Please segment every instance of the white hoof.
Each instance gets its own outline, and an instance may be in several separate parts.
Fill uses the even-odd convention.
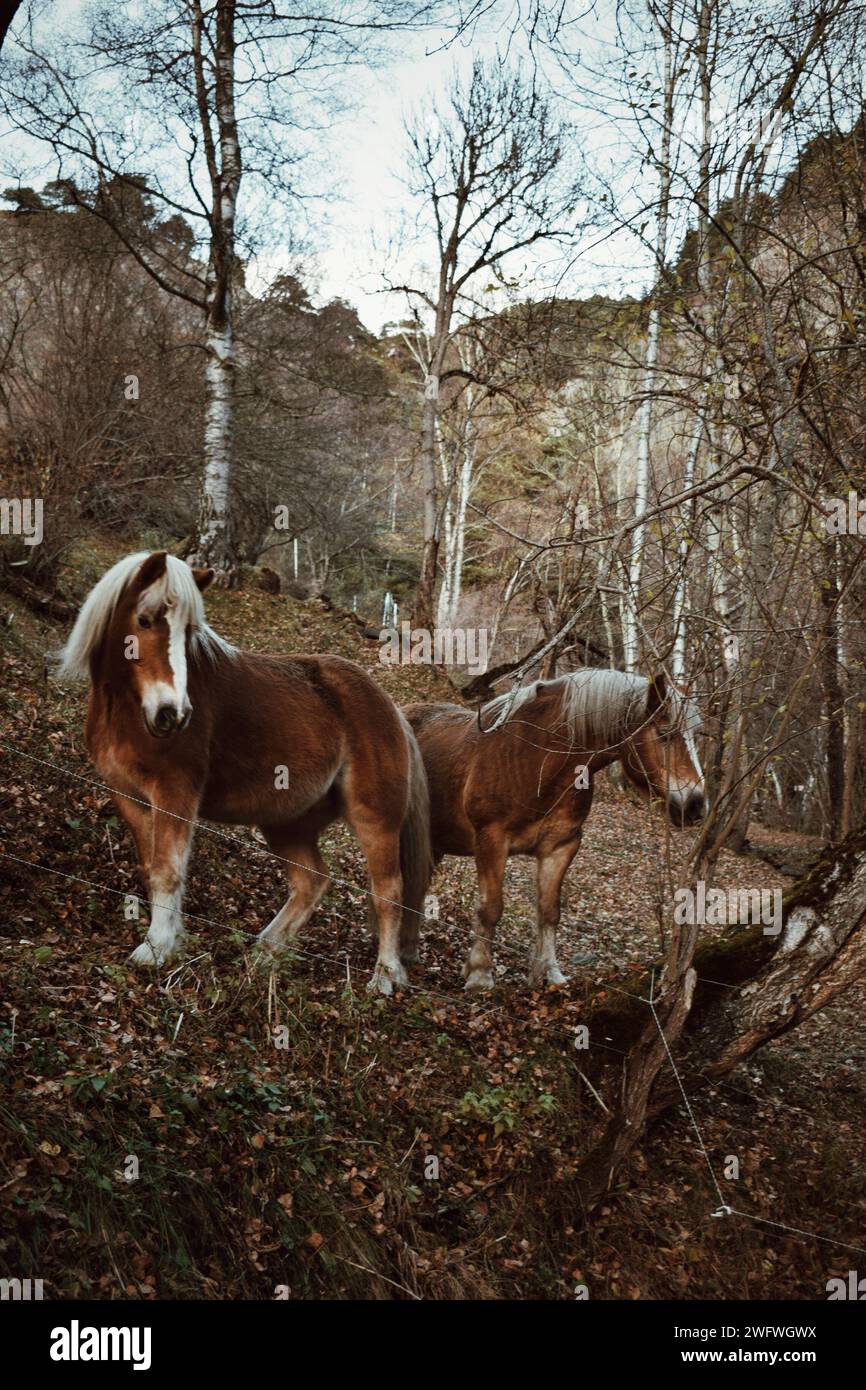
[[[395,987],[402,987],[408,985],[408,977],[404,968],[400,962],[390,966],[381,961],[377,961],[373,974],[367,985],[367,993],[376,994],[386,997],[392,996]]]
[[[129,962],[139,968],[151,969],[160,968],[169,962],[177,952],[175,946],[154,945],[146,939],[129,956]]]
[[[259,933],[254,944],[254,950],[270,955],[277,955],[286,944],[275,937],[268,935],[270,928],[265,928]]]
[[[563,973],[558,964],[554,963],[549,965],[542,964],[532,969],[529,975],[529,983],[532,988],[539,988],[548,985],[562,985],[568,983],[568,977]]]
[[[495,980],[492,968],[476,968],[469,971],[465,978],[464,991],[473,992],[493,989],[495,985]]]

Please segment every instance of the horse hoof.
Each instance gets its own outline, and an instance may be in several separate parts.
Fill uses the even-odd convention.
[[[464,991],[471,992],[488,990],[495,987],[495,980],[492,969],[482,969],[478,968],[472,970],[467,974],[464,985]]]
[[[404,986],[408,984],[408,978],[401,962],[391,967],[378,961],[373,974],[367,985],[367,992],[373,994],[377,993],[384,997],[389,997],[393,994],[395,986]]]
[[[557,967],[545,971],[529,974],[528,981],[530,988],[541,989],[547,986],[555,986],[567,984],[570,979]]]
[[[167,953],[159,947],[155,948],[145,940],[128,957],[129,963],[139,968],[152,969],[159,968],[166,964],[171,957],[171,953]]]
[[[274,968],[277,963],[277,953],[272,946],[258,938],[253,944],[251,958],[253,969],[257,972],[269,971]]]

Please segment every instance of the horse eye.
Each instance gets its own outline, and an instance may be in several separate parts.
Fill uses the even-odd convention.
[[[149,618],[143,614],[138,616],[138,626],[144,629],[149,629],[151,626],[151,622]]]

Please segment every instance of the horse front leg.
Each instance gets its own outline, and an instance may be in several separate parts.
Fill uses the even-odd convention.
[[[561,893],[563,881],[579,847],[580,839],[563,845],[548,853],[540,852],[537,861],[537,927],[535,949],[530,963],[529,984],[537,988],[545,983],[554,985],[567,983],[567,977],[560,969],[556,956],[556,930],[561,916]]]
[[[152,848],[152,811],[149,803],[145,803],[142,798],[115,793],[113,799],[122,818],[132,834],[142,875],[147,884],[149,860]]]
[[[470,991],[489,989],[496,983],[493,970],[492,945],[496,928],[503,912],[503,899],[502,884],[507,860],[508,844],[503,832],[496,830],[486,830],[479,833],[476,844],[475,857],[480,896],[476,931],[468,957],[463,969],[464,989]]]
[[[143,942],[129,955],[130,962],[139,967],[158,968],[169,962],[181,946],[185,934],[182,922],[181,908],[198,799],[188,794],[179,798],[171,809],[154,804],[151,813],[151,835],[150,850],[144,865],[148,884],[151,914],[149,927]],[[155,804],[159,800],[158,792],[153,798]]]

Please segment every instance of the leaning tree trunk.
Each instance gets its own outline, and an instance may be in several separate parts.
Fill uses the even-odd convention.
[[[861,827],[838,846],[830,847],[810,872],[795,885],[785,900],[783,929],[766,964],[737,991],[721,990],[703,1020],[690,1052],[689,1067],[694,1061],[709,1078],[722,1076],[767,1043],[802,1024],[866,974],[866,827]]]
[[[829,847],[817,864],[786,894],[781,934],[771,937],[759,925],[695,948],[698,927],[682,927],[673,937],[660,984],[649,977],[636,986],[628,1002],[602,1005],[589,1019],[591,1035],[628,1052],[621,1075],[616,1077],[613,1112],[602,1135],[583,1160],[579,1174],[582,1198],[589,1209],[607,1193],[619,1169],[641,1140],[648,1124],[702,1087],[729,1072],[769,1042],[798,1027],[866,975],[866,825],[837,846]],[[598,1053],[596,1086],[611,1052]]]

